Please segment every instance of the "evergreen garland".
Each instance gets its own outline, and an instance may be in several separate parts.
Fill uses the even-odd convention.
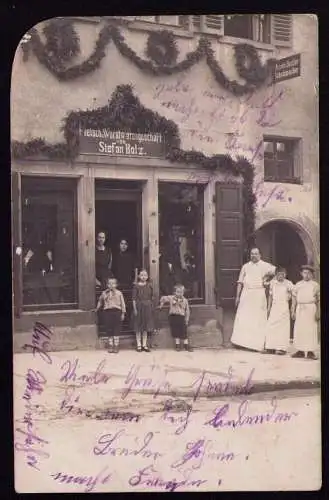
[[[264,85],[271,75],[274,59],[268,60],[264,66],[260,60],[257,51],[253,46],[246,44],[239,44],[234,47],[235,63],[238,74],[247,82],[242,84],[227,77],[216,60],[210,41],[204,37],[200,37],[197,48],[193,51],[188,53],[182,61],[176,63],[178,53],[172,33],[165,30],[151,33],[148,38],[146,52],[150,60],[142,59],[126,42],[118,27],[110,23],[106,24],[99,33],[94,50],[89,58],[82,63],[71,67],[67,67],[68,60],[77,54],[77,46],[78,40],[75,36],[75,31],[66,25],[65,30],[55,28],[54,24],[63,20],[53,20],[50,28],[46,26],[44,30],[47,41],[44,45],[35,27],[30,30],[31,39],[22,45],[25,61],[30,47],[38,60],[55,76],[60,80],[72,80],[90,73],[99,68],[100,64],[106,53],[106,48],[111,39],[122,56],[128,59],[142,71],[155,76],[166,75],[172,75],[189,69],[205,58],[208,65],[218,84],[236,96],[240,96],[251,92]],[[58,38],[62,38],[63,34],[70,40],[66,42],[59,42]],[[72,23],[68,19],[65,23]],[[57,47],[56,51],[52,47]]]
[[[149,131],[162,134],[165,142],[166,158],[172,162],[197,165],[202,168],[213,171],[227,172],[243,178],[244,245],[246,252],[254,245],[255,221],[255,207],[256,199],[253,191],[254,173],[254,167],[244,158],[239,158],[236,162],[228,155],[216,155],[209,157],[200,152],[192,151],[185,151],[180,148],[179,130],[174,121],[166,119],[156,112],[144,107],[133,93],[131,85],[119,85],[114,92],[108,104],[95,110],[79,111],[72,111],[67,115],[62,128],[66,142],[52,145],[47,143],[41,138],[24,143],[17,141],[12,141],[12,158],[20,160],[41,155],[52,159],[73,160],[79,153],[79,127],[86,128],[109,128],[113,130],[129,131],[135,133],[145,133]]]
[[[167,65],[168,66],[175,64],[178,56],[178,52],[175,39],[173,33],[167,30],[163,30],[156,32],[151,32],[148,37],[146,49],[146,55],[158,65],[161,66]]]

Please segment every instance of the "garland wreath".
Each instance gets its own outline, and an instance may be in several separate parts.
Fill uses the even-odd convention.
[[[247,82],[242,84],[227,77],[216,60],[210,41],[204,37],[200,37],[197,48],[193,51],[186,54],[186,58],[177,63],[178,51],[172,34],[165,30],[151,33],[148,37],[146,48],[146,54],[150,60],[140,58],[126,42],[118,27],[113,24],[108,23],[101,29],[93,51],[87,60],[74,66],[66,67],[69,61],[68,54],[72,59],[77,53],[77,38],[74,29],[69,30],[69,23],[64,30],[55,29],[55,25],[63,20],[51,20],[51,26],[44,29],[44,33],[47,39],[45,45],[41,40],[37,31],[34,27],[29,31],[30,39],[22,45],[26,61],[30,48],[41,63],[55,76],[61,81],[71,80],[89,74],[99,67],[106,53],[105,49],[112,40],[120,54],[136,65],[141,71],[156,76],[171,75],[188,70],[204,58],[218,84],[236,96],[240,96],[254,91],[266,83],[272,74],[274,59],[269,59],[263,66],[256,50],[253,46],[246,44],[239,44],[234,47],[235,64],[238,75]],[[59,42],[58,39],[64,36],[68,41]],[[65,19],[65,23],[73,22]],[[52,47],[56,48],[55,52]]]
[[[41,138],[35,139],[25,143],[12,141],[12,157],[16,159],[24,159],[34,157],[38,155],[54,159],[60,159],[71,162],[79,153],[79,128],[93,128],[97,129],[108,128],[114,130],[127,131],[135,133],[144,133],[151,130],[155,133],[161,133],[164,138],[166,158],[172,162],[197,165],[208,170],[226,172],[243,178],[244,246],[247,252],[254,244],[255,222],[255,207],[256,199],[253,191],[254,169],[247,159],[241,157],[235,161],[228,155],[216,155],[209,157],[200,152],[192,151],[185,151],[180,148],[180,141],[179,130],[176,123],[143,106],[137,97],[133,94],[131,85],[119,85],[113,93],[111,99],[106,106],[92,110],[70,112],[64,120],[62,131],[64,132],[65,142],[51,145]]]
[[[178,55],[178,51],[173,33],[164,29],[163,31],[153,32],[148,36],[147,44],[145,52],[148,58],[152,60],[159,66],[168,65],[168,66],[173,65],[176,63]]]

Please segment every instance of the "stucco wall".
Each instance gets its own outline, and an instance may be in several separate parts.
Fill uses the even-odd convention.
[[[255,185],[258,201],[257,226],[275,218],[290,218],[309,228],[315,247],[318,248],[318,146],[316,85],[317,81],[317,21],[315,16],[299,14],[293,16],[293,49],[258,50],[264,62],[269,57],[281,58],[294,53],[302,53],[302,76],[259,90],[250,98],[236,98],[218,86],[205,62],[201,62],[188,71],[175,76],[157,77],[144,74],[129,61],[121,56],[113,44],[109,45],[99,69],[87,76],[68,82],[60,82],[41,65],[33,55],[23,63],[22,51],[18,49],[13,63],[11,105],[12,139],[24,141],[40,136],[51,142],[63,141],[61,130],[62,120],[69,111],[105,106],[117,84],[130,83],[143,104],[177,123],[181,134],[183,148],[203,151],[208,155],[227,152],[233,155],[243,154],[256,165],[256,180]],[[263,134],[302,138],[302,165],[303,185],[263,183],[263,152],[261,143]],[[236,79],[232,44],[227,44],[212,38],[212,46],[226,75]],[[82,51],[80,59],[84,60],[92,51],[100,26],[77,21],[76,28],[80,36]],[[148,33],[123,30],[127,43],[142,57]],[[197,39],[182,39],[178,40],[181,57],[197,46]],[[236,142],[229,140],[228,133],[238,134]]]

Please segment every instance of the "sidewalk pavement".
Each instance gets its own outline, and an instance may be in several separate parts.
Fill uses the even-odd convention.
[[[137,353],[135,350],[123,350],[116,354],[109,354],[105,350],[53,352],[49,353],[52,363],[48,365],[38,354],[22,353],[14,354],[14,367],[16,388],[23,384],[28,369],[42,370],[47,380],[47,384],[58,390],[62,391],[66,384],[79,387],[80,384],[87,385],[91,392],[106,391],[109,398],[109,392],[113,392],[114,397],[129,389],[130,394],[152,394],[179,397],[193,397],[198,389],[198,397],[220,398],[224,395],[223,388],[227,380],[232,385],[243,387],[247,384],[251,393],[297,389],[320,388],[320,360],[294,359],[287,355],[283,356],[264,354],[235,349],[208,350],[202,349],[192,352],[168,350],[153,350],[149,353]],[[103,373],[110,378],[106,384],[99,382],[102,378]],[[86,384],[83,375],[91,376],[91,381]],[[60,380],[63,375],[71,373],[66,380]],[[98,383],[92,381],[96,370]]]

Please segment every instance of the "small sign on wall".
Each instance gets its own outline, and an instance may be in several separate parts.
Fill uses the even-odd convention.
[[[165,156],[165,146],[162,135],[158,133],[138,133],[116,130],[114,131],[106,128],[100,129],[92,129],[79,127],[79,132],[80,154],[113,156],[126,157],[155,157],[159,158]]]
[[[276,83],[297,77],[301,75],[301,54],[296,54],[276,61],[273,71],[273,83]]]

